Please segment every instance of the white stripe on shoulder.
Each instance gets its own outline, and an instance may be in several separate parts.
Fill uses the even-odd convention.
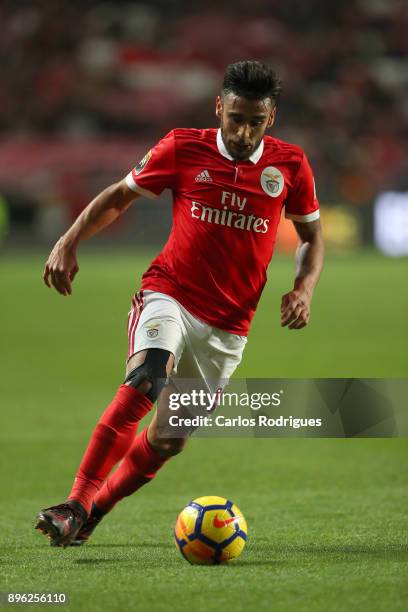
[[[296,215],[289,213],[285,212],[285,217],[294,221],[301,222],[299,223],[304,223],[311,222],[317,220],[320,216],[320,212],[318,208],[317,210],[310,213],[306,215]]]
[[[133,191],[150,199],[156,199],[160,196],[150,191],[139,186],[134,179],[131,171],[125,178],[127,186]]]

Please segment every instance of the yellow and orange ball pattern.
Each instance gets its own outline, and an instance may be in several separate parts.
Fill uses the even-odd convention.
[[[192,501],[181,511],[177,519],[174,531],[176,545],[186,560],[193,564],[200,564],[211,565],[225,563],[239,556],[244,548],[247,537],[247,523],[240,509],[232,502],[222,497],[214,496],[203,496]]]

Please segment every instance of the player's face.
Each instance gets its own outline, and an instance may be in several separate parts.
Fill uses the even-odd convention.
[[[265,130],[273,124],[276,112],[276,107],[274,107],[270,98],[259,100],[250,100],[231,93],[222,98],[217,96],[216,105],[216,114],[220,121],[221,132],[224,143],[227,150],[232,157],[237,160],[247,160],[256,149],[264,136]]]

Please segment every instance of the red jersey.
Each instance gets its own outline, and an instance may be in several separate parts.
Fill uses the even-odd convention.
[[[231,333],[246,335],[267,278],[267,268],[272,256],[281,210],[285,206],[285,216],[298,222],[309,222],[319,218],[319,206],[315,193],[313,175],[305,154],[299,147],[266,135],[248,161],[236,161],[228,154],[219,129],[175,129],[165,136],[126,177],[127,185],[134,191],[151,198],[157,198],[166,187],[173,191],[173,226],[167,242],[162,251],[153,261],[143,276],[142,288],[161,292],[172,296],[191,313],[208,324]]]

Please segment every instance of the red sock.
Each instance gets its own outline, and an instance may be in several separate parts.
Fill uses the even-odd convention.
[[[94,501],[97,507],[105,512],[110,511],[116,503],[124,497],[132,494],[142,486],[153,479],[159,469],[165,462],[168,458],[159,455],[151,446],[147,438],[147,427],[136,437],[129,451],[117,469],[105,482],[95,497]]]
[[[68,498],[77,500],[89,514],[91,509],[93,498],[112,469],[127,453],[134,439],[139,421],[148,413],[153,404],[147,397],[134,388],[124,384],[119,387],[117,394],[100,419],[94,431],[75,478],[73,486]]]

